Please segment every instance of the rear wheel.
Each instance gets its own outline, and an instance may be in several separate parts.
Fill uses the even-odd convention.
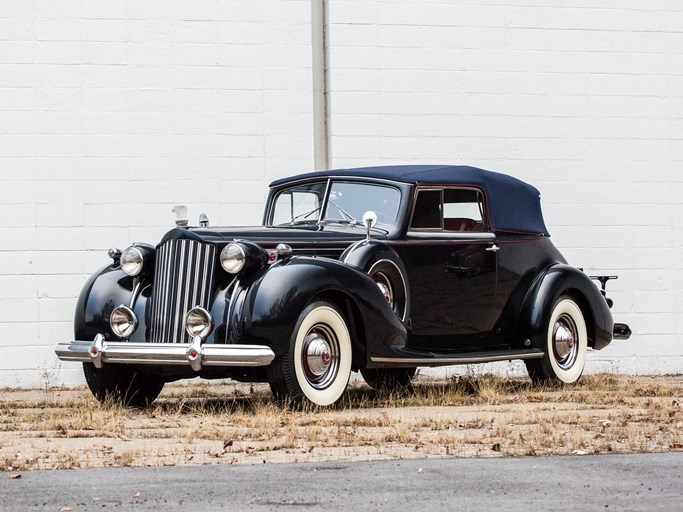
[[[361,369],[361,374],[368,385],[374,389],[379,391],[392,393],[407,390],[410,385],[410,383],[416,372],[416,367],[410,368],[377,368]]]
[[[331,405],[339,400],[347,386],[351,371],[352,351],[350,335],[343,315],[333,304],[323,301],[310,303],[302,312],[290,340],[289,350],[271,363],[267,370],[268,379],[273,393],[278,400],[290,401],[297,405],[310,404],[321,406]]]
[[[576,382],[580,377],[584,369],[587,352],[587,329],[583,314],[575,301],[570,296],[561,296],[554,305],[546,330],[545,345],[545,354],[543,358],[525,361],[529,375],[534,382],[556,384],[570,384]]]
[[[141,373],[124,364],[105,365],[101,368],[97,368],[91,363],[84,363],[83,368],[86,381],[93,395],[102,403],[108,400],[134,407],[147,407],[157,398],[164,386],[164,381],[159,377]]]

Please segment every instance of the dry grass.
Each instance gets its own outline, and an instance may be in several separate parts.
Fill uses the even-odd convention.
[[[362,383],[353,383],[339,405],[334,409],[298,411],[275,405],[266,386],[207,384],[169,385],[153,407],[145,410],[126,409],[112,403],[99,405],[86,390],[5,391],[0,402],[0,471],[52,468],[227,463],[246,463],[452,456],[491,456],[683,450],[683,376],[633,377],[609,374],[585,376],[579,385],[557,389],[533,387],[526,379],[504,378],[490,375],[442,380],[418,378],[411,393],[388,395],[377,394]]]

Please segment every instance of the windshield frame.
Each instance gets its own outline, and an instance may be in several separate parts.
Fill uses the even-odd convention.
[[[397,234],[404,222],[407,204],[410,200],[410,192],[411,186],[407,184],[384,179],[370,178],[350,178],[346,176],[333,177],[319,177],[293,181],[281,184],[276,187],[271,188],[264,214],[263,225],[268,227],[293,228],[323,229],[328,226],[340,229],[365,230],[359,218],[357,224],[347,224],[334,219],[326,220],[323,217],[328,207],[330,193],[334,183],[347,183],[363,185],[373,185],[387,187],[394,189],[399,193],[399,198],[395,220],[390,223],[378,223],[377,230],[389,234]],[[326,183],[323,200],[315,222],[289,224],[273,224],[276,202],[278,197],[289,189],[314,182]]]

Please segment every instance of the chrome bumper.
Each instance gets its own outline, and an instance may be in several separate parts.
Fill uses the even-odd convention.
[[[202,344],[201,338],[194,338],[191,344],[159,343],[106,342],[103,335],[98,334],[94,341],[74,341],[59,343],[55,351],[58,358],[64,361],[73,361],[90,362],[100,369],[104,363],[117,363],[163,365],[188,365],[197,371],[206,366],[229,366],[244,367],[267,366],[274,358],[274,353],[269,347],[258,345],[232,345]]]

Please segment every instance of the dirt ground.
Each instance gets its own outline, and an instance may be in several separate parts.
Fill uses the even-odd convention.
[[[266,385],[198,383],[167,385],[159,399],[149,409],[139,410],[96,402],[87,389],[2,390],[0,396],[0,471],[16,472],[34,469],[53,469],[114,466],[148,466],[202,464],[254,464],[305,461],[400,459],[438,457],[486,457],[535,455],[683,451],[683,375],[646,377],[601,374],[583,377],[580,384],[559,389],[533,387],[527,379],[490,376],[437,379],[418,376],[410,392],[390,395],[379,394],[360,382],[353,382],[340,405],[332,409],[298,411],[276,405]]]

